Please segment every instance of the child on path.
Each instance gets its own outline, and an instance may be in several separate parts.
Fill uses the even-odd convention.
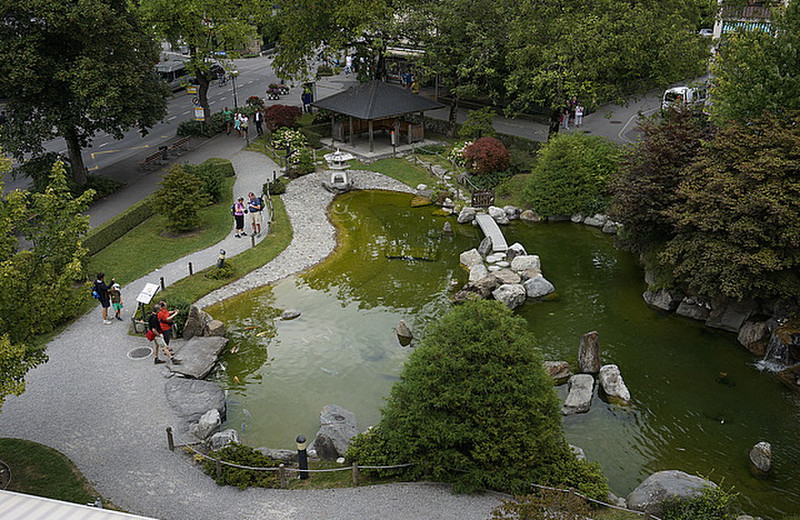
[[[109,291],[110,300],[113,308],[115,312],[115,317],[117,320],[122,321],[121,315],[121,310],[123,306],[121,291],[121,287],[113,277],[111,280],[111,288]]]
[[[240,236],[246,236],[246,232],[244,230],[244,215],[246,211],[243,197],[239,197],[236,203],[232,207],[232,214],[235,220],[235,237],[240,239]]]

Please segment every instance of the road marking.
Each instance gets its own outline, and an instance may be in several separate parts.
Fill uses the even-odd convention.
[[[191,111],[187,110],[183,112],[183,115],[186,115],[190,113],[190,112]]]
[[[215,101],[211,101],[210,100],[209,105],[211,105],[215,103],[217,102]]]
[[[169,118],[168,117],[168,121],[171,121],[177,118],[177,116],[173,116]]]
[[[162,135],[159,137],[166,139],[171,137],[172,136],[166,135]],[[144,147],[149,147],[149,145],[147,145]]]
[[[100,148],[102,148],[108,145],[109,143],[107,142],[105,143],[103,143],[98,146]]]
[[[62,150],[61,149],[58,153],[59,155],[63,155],[63,154],[67,153],[68,150],[66,149]]]
[[[227,99],[225,98],[227,97],[224,96],[220,97],[220,101]]]
[[[633,142],[622,135],[626,132],[626,130],[633,120],[641,115],[645,115],[651,112],[654,112],[660,108],[654,108],[648,110],[642,111],[632,115],[622,128],[618,134],[618,137],[623,140],[629,142]]]

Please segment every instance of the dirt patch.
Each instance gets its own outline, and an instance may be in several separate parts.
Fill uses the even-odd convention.
[[[185,232],[176,232],[165,229],[158,234],[162,237],[168,239],[177,239],[190,238],[197,237],[201,235],[202,230],[198,229],[193,230]]]

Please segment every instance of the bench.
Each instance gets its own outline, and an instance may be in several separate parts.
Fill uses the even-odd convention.
[[[176,155],[180,157],[181,151],[188,151],[189,147],[188,145],[190,141],[191,137],[185,137],[180,139],[168,147],[168,152]]]
[[[148,156],[140,162],[140,167],[143,169],[151,170],[157,166],[163,165],[162,151],[158,151]]]

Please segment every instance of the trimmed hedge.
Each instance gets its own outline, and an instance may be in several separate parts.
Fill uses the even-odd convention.
[[[88,250],[88,255],[94,255],[113,242],[155,214],[155,210],[151,206],[153,196],[149,196],[102,224],[91,230],[83,240],[83,244]]]

